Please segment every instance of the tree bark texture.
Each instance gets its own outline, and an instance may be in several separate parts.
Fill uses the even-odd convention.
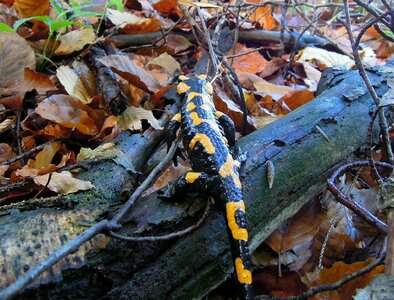
[[[337,167],[349,161],[360,159],[364,152],[365,141],[371,114],[375,107],[357,71],[331,72],[326,73],[320,85],[321,94],[314,100],[275,122],[241,139],[237,144],[241,152],[246,153],[247,160],[241,171],[248,219],[252,251],[282,222],[292,216],[311,198],[325,189],[326,180]],[[204,224],[194,232],[177,240],[151,243],[135,243],[116,240],[101,235],[61,262],[50,272],[46,272],[34,286],[23,294],[21,298],[61,298],[65,296],[80,299],[103,297],[117,299],[199,299],[219,284],[233,271],[224,218],[217,210],[213,209]],[[95,190],[64,197],[61,208],[43,207],[30,211],[9,211],[0,216],[0,238],[1,242],[0,263],[1,268],[0,287],[6,286],[27,269],[31,268],[60,245],[64,244],[84,229],[83,223],[91,223],[110,216],[119,205],[121,196],[135,181],[136,175],[132,176],[119,165],[107,161],[94,165],[92,169],[79,174],[79,178],[92,181],[96,186]],[[204,201],[188,199],[180,204],[169,203],[158,200],[156,193],[138,200],[122,233],[147,235],[167,233],[184,228],[196,222],[204,209]],[[130,156],[136,171],[140,171],[160,139],[163,132],[153,131],[141,135],[124,133],[117,141],[117,146]],[[380,97],[388,90],[387,81],[394,77],[394,65],[387,65],[369,71],[368,74]],[[268,187],[265,164],[268,159],[275,166],[275,176],[272,190]],[[375,137],[379,130],[375,125]]]

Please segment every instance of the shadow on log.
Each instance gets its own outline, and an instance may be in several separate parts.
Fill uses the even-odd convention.
[[[346,162],[358,159],[363,155],[368,124],[374,105],[357,71],[328,71],[320,84],[321,93],[317,98],[288,115],[240,140],[237,145],[242,152],[247,152],[247,161],[241,171],[251,239],[251,248],[255,249],[280,223],[293,215],[312,197],[325,189],[326,180],[338,166]],[[216,210],[212,210],[206,222],[198,230],[177,240],[157,243],[133,243],[111,239],[100,235],[45,274],[29,290],[24,292],[21,298],[96,298],[101,297],[117,299],[185,299],[200,298],[222,282],[232,271],[232,266],[224,219]],[[92,181],[96,190],[64,197],[61,208],[43,207],[30,211],[9,211],[0,217],[0,234],[1,244],[0,263],[1,267],[0,286],[4,287],[12,282],[21,274],[32,267],[63,244],[85,229],[80,223],[92,223],[109,216],[119,207],[122,192],[131,186],[136,177],[112,162],[103,162],[80,174],[79,178]],[[158,200],[155,193],[138,201],[122,233],[144,235],[163,234],[183,228],[195,223],[204,208],[204,201],[198,201],[173,204]],[[118,147],[130,156],[136,171],[140,171],[161,139],[162,132],[150,131],[143,136],[123,134],[117,141]],[[394,78],[394,66],[387,65],[369,71],[370,78],[380,97],[388,90],[387,80]],[[276,172],[272,189],[268,188],[265,163],[268,159],[274,164]],[[375,128],[376,137],[379,131]]]

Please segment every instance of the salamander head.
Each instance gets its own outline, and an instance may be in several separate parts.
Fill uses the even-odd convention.
[[[213,91],[212,85],[208,82],[207,81],[207,76],[203,74],[200,75],[191,77],[190,78],[182,75],[179,78],[181,82],[177,85],[177,90],[179,94],[183,94],[189,91],[193,91],[198,92],[200,93],[205,92],[211,95]]]

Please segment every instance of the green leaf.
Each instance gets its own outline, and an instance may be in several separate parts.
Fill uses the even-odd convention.
[[[15,22],[14,23],[13,27],[15,31],[23,24],[29,21],[35,20],[45,22],[49,27],[52,20],[49,16],[33,16],[35,17],[30,17],[21,19]]]
[[[14,29],[8,25],[2,22],[0,22],[0,32],[14,32]]]
[[[49,25],[51,33],[52,32],[56,31],[58,29],[73,25],[81,25],[81,23],[80,22],[76,22],[65,20],[67,21],[62,21],[58,22],[52,21]]]
[[[116,7],[116,11],[117,10],[121,12],[125,11],[124,10],[123,4],[122,0],[108,0],[107,2],[108,6],[112,7]]]

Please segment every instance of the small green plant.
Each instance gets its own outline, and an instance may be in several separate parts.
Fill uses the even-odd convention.
[[[86,17],[94,16],[103,18],[107,7],[115,7],[119,10],[123,10],[123,5],[122,0],[110,0],[106,2],[103,12],[98,12],[91,10],[95,7],[100,6],[89,1],[91,0],[70,1],[69,6],[65,8],[54,0],[50,0],[50,4],[56,15],[54,18],[47,16],[37,16],[20,19],[14,23],[13,28],[4,23],[0,22],[0,32],[16,32],[19,27],[29,21],[41,21],[47,25],[49,30],[48,37],[44,45],[42,53],[35,53],[42,59],[38,67],[39,70],[44,68],[48,62],[53,63],[50,58],[53,56],[54,51],[54,47],[50,47],[50,43],[54,41],[56,42],[69,26],[91,26],[74,20],[76,19]]]

